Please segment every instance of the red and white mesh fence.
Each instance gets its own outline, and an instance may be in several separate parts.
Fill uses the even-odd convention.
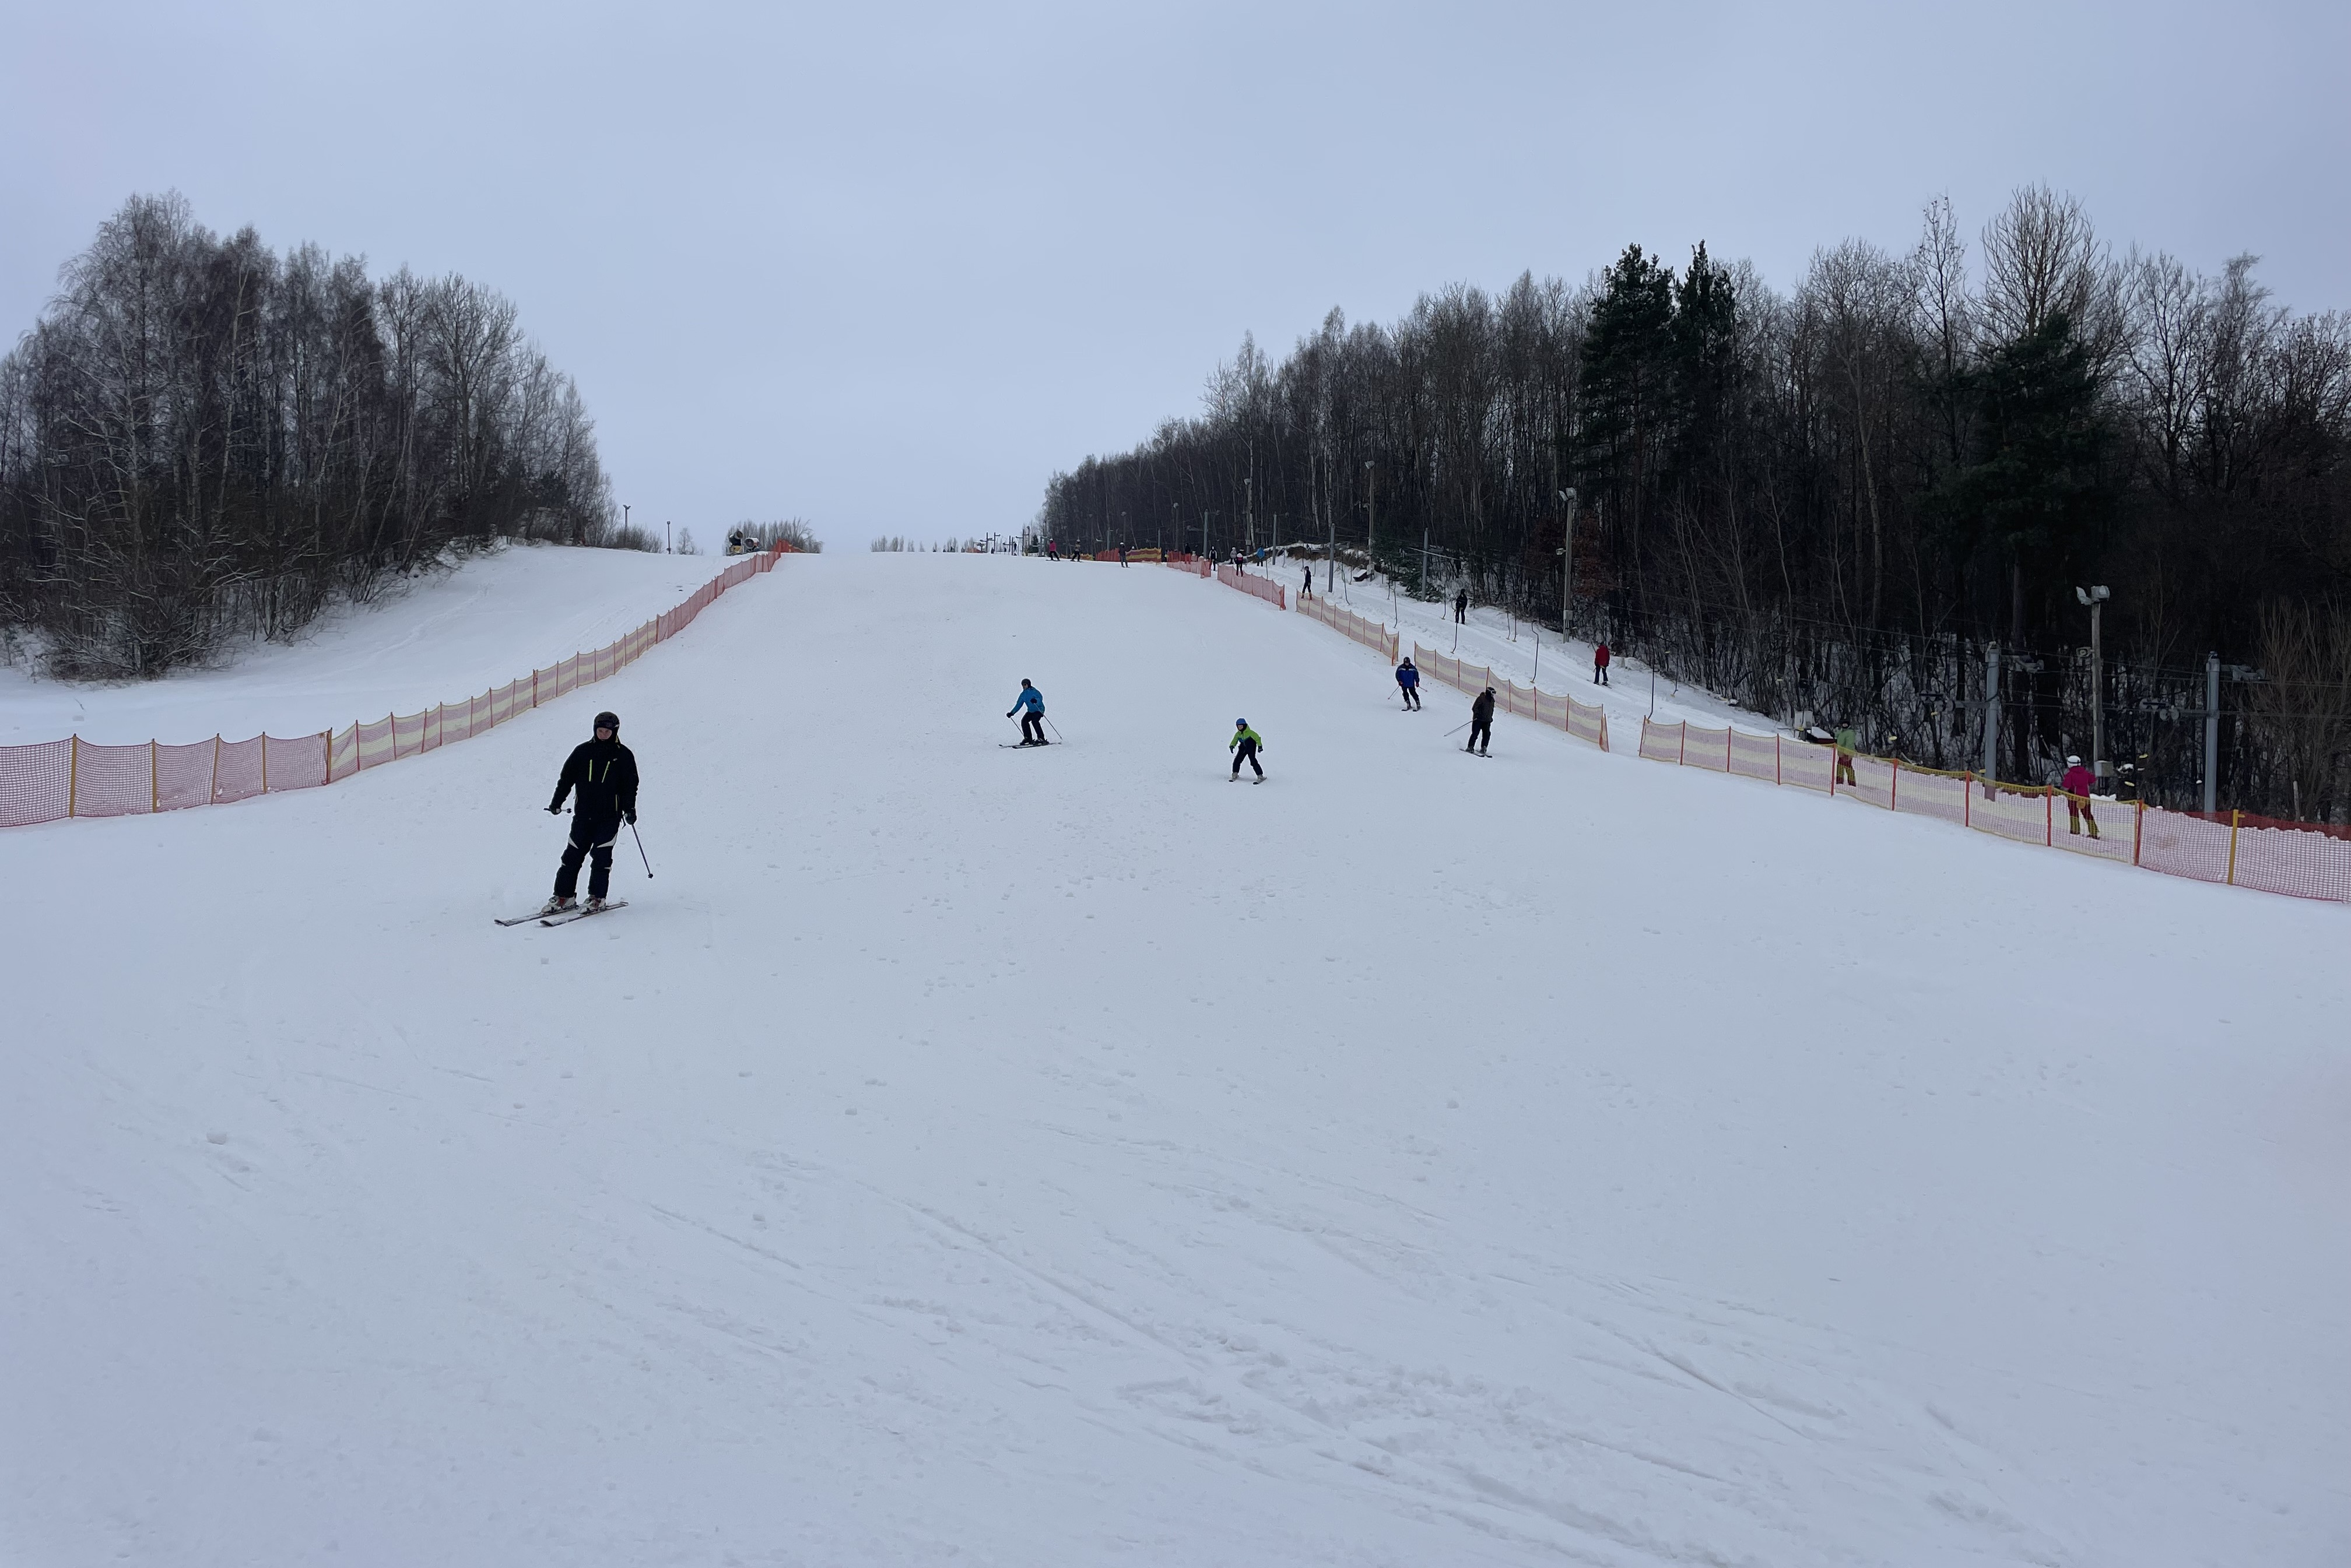
[[[1169,555],[1164,564],[1206,578],[1210,575],[1210,564],[1202,556],[1179,553]]]
[[[2309,898],[2351,902],[2351,827],[2279,821],[2240,812],[2205,814],[2147,809],[2141,823],[2138,865],[2172,875]]]
[[[1400,634],[1386,628],[1382,622],[1360,616],[1322,597],[1301,597],[1295,607],[1298,612],[1316,619],[1364,647],[1379,653],[1392,666],[1397,661]]]
[[[319,786],[485,732],[525,711],[616,673],[657,644],[678,633],[724,591],[771,568],[788,545],[739,560],[677,607],[603,648],[576,655],[474,698],[293,739],[265,735],[230,743],[219,737],[191,744],[99,745],[75,738],[0,749],[0,828],[68,818],[146,814],[240,800],[260,794]]]
[[[1642,757],[1851,797],[1895,813],[1925,815],[2004,838],[2197,879],[2321,899],[2351,902],[2351,827],[2282,822],[2237,813],[2183,813],[2093,797],[2074,796],[2053,786],[1988,781],[1973,774],[1934,770],[1783,735],[1765,735],[1644,720],[1639,752]]]
[[[1427,649],[1416,643],[1413,658],[1421,673],[1474,697],[1489,687],[1496,692],[1496,709],[1526,717],[1609,750],[1605,709],[1499,679],[1489,668],[1468,664],[1455,658]]]
[[[1252,576],[1228,564],[1218,566],[1214,569],[1217,579],[1230,587],[1272,603],[1278,608],[1287,608],[1286,589],[1266,579]]]

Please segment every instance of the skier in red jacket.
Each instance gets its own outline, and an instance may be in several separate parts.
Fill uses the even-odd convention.
[[[1595,644],[1593,655],[1593,682],[1599,685],[1608,685],[1608,670],[1611,660],[1611,650],[1604,639]]]
[[[2095,840],[2101,836],[2093,813],[2090,796],[2095,779],[2078,755],[2068,755],[2068,767],[2061,781],[2061,787],[2066,796],[2069,817],[2069,834],[2079,835],[2086,822],[2089,836]]]

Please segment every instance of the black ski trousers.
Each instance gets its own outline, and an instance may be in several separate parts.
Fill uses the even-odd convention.
[[[1416,688],[1407,686],[1400,687],[1405,709],[1416,709],[1420,706]]]
[[[1257,760],[1257,747],[1253,742],[1242,742],[1236,750],[1232,765],[1232,774],[1236,778],[1244,761],[1254,770],[1257,776],[1262,777],[1265,772]]]
[[[1029,713],[1023,716],[1020,722],[1024,742],[1046,743],[1042,714]]]
[[[1490,720],[1472,720],[1468,745],[1464,749],[1482,751],[1490,743]]]
[[[575,896],[582,860],[590,861],[590,897],[602,899],[609,891],[610,877],[620,821],[592,822],[575,817],[552,891],[558,896],[566,898]]]

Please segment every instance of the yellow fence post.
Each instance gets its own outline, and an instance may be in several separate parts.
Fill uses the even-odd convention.
[[[2229,846],[2228,866],[2226,880],[2228,884],[2233,886],[2234,867],[2237,856],[2237,839],[2242,814],[2241,808],[2232,808],[2231,835]]]

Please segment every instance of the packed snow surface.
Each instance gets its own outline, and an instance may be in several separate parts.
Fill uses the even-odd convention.
[[[1312,591],[1401,632],[1401,654],[1410,656],[1416,646],[1491,670],[1496,675],[1606,709],[1613,732],[1622,727],[1624,749],[1634,750],[1644,715],[1668,725],[1680,720],[1716,730],[1729,725],[1766,734],[1782,726],[1782,720],[1752,711],[1656,673],[1622,648],[1613,649],[1609,680],[1604,685],[1595,679],[1593,642],[1588,637],[1564,640],[1537,623],[1517,618],[1500,606],[1472,604],[1457,622],[1450,582],[1434,600],[1415,600],[1382,574],[1358,584],[1344,567],[1332,574],[1317,559],[1312,564]],[[1282,587],[1295,605],[1308,560],[1295,556],[1246,566],[1245,571]]]
[[[2168,879],[1589,747],[1504,716],[1489,761],[1458,751],[1467,701],[1438,688],[1406,715],[1379,659],[1306,619],[1165,568],[913,554],[789,558],[621,675],[475,740],[325,789],[156,817],[62,823],[0,835],[9,1085],[0,1112],[0,1560],[30,1564],[1081,1563],[2339,1564],[2351,1559],[2350,910]],[[492,927],[543,897],[564,828],[541,813],[561,757],[608,704],[641,760],[650,882],[622,837],[618,913],[556,929]],[[1020,677],[1040,686],[1066,747],[999,751]],[[1267,737],[1267,784],[1229,784],[1224,740],[1242,716]]]
[[[611,641],[684,600],[729,564],[722,558],[544,545],[512,545],[392,585],[374,606],[337,607],[286,644],[244,642],[227,650],[216,668],[181,670],[161,680],[96,684],[41,679],[23,666],[0,667],[0,746],[60,740],[72,733],[99,744],[188,743],[214,736],[239,741],[265,732],[286,738],[419,711],[484,691]]]

